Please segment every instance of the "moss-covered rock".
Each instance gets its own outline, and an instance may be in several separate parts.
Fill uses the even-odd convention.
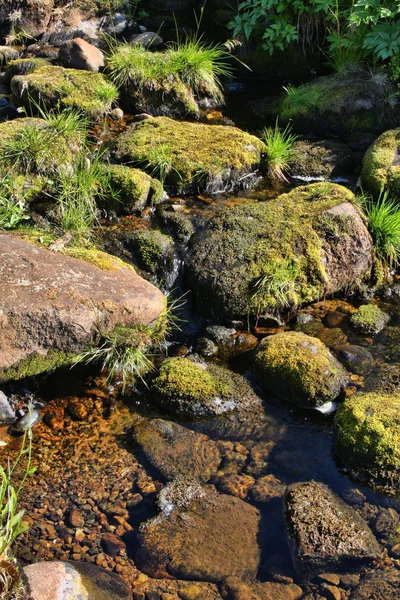
[[[14,76],[19,75],[25,75],[33,72],[41,68],[51,66],[51,63],[47,59],[41,58],[22,58],[14,60],[8,62],[6,70],[6,76],[7,80],[11,80]]]
[[[111,109],[112,103],[118,98],[118,93],[114,85],[102,74],[83,70],[67,69],[56,66],[48,66],[37,69],[35,72],[24,75],[14,76],[11,82],[12,96],[15,103],[31,110],[32,99],[39,105],[49,108],[59,107],[64,108],[72,108],[82,112],[93,119],[100,119]]]
[[[252,371],[257,379],[269,394],[274,395],[291,404],[305,408],[315,408],[335,399],[348,382],[348,375],[343,367],[320,340],[299,332],[284,332],[263,339],[254,357]]]
[[[338,454],[346,465],[352,469],[354,475],[358,475],[366,479],[371,483],[383,484],[395,491],[400,492],[400,393],[386,394],[382,392],[371,392],[364,394],[359,394],[351,397],[339,406],[335,419],[336,441]]]
[[[165,360],[161,367],[158,376],[152,381],[151,392],[156,394],[160,401],[175,412],[192,416],[201,415],[219,415],[234,410],[249,409],[260,406],[260,401],[249,384],[243,377],[215,364],[195,361],[191,359],[178,357]]]
[[[231,316],[260,315],[274,311],[278,312],[297,305],[314,301],[326,295],[357,287],[363,279],[369,276],[373,255],[372,241],[363,220],[353,203],[354,195],[344,187],[328,183],[319,183],[298,188],[271,201],[225,209],[211,219],[204,229],[191,238],[186,274],[190,286],[196,294],[199,309],[207,314],[222,317]]]
[[[118,214],[130,214],[134,212],[143,210],[148,203],[156,204],[161,201],[164,193],[163,187],[161,183],[144,172],[140,170],[121,165],[113,165],[109,167],[110,181],[112,187],[118,194],[118,201],[105,199],[102,204],[108,209],[114,211]]]
[[[152,173],[157,172],[164,177],[167,184],[175,186],[182,191],[199,189],[209,193],[241,187],[241,177],[258,169],[265,146],[259,139],[234,127],[224,126],[213,126],[187,122],[178,122],[165,117],[157,117],[133,125],[117,140],[116,155],[122,161],[148,169]]]
[[[396,195],[400,195],[400,155],[399,151],[400,145],[400,129],[394,129],[385,132],[375,141],[364,157],[361,175],[362,184],[364,188],[378,195],[384,188],[388,188]]]
[[[351,316],[350,321],[351,325],[362,333],[367,334],[374,335],[380,332],[388,323],[390,319],[390,316],[382,311],[379,307],[374,304],[367,304],[369,305],[364,305],[358,308],[356,312]]]
[[[296,129],[307,132],[311,130],[323,134],[334,134],[347,137],[354,134],[379,133],[396,123],[398,119],[400,106],[397,102],[393,105],[392,97],[396,90],[383,73],[373,73],[360,70],[346,72],[340,77],[336,75],[320,77],[307,84],[291,90],[280,102],[279,115],[281,122],[293,122]]]
[[[79,133],[69,136],[62,134],[44,120],[37,118],[20,118],[0,123],[0,165],[16,175],[33,176],[50,176],[70,167],[74,163],[77,152],[81,149],[82,141]]]

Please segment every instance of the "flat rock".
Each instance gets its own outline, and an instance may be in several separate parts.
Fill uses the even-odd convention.
[[[294,565],[300,577],[305,580],[311,579],[318,574],[329,572],[346,572],[353,569],[362,567],[381,556],[381,549],[376,539],[366,523],[359,514],[326,486],[314,481],[292,484],[287,490],[284,501],[284,509],[287,535]]]
[[[245,582],[236,577],[228,577],[222,585],[221,592],[223,598],[229,600],[298,600],[303,594],[302,590],[297,584],[284,584],[275,582],[255,583]]]
[[[27,583],[28,594],[31,600],[59,600],[63,598],[70,600],[131,600],[132,596],[128,588],[119,576],[100,567],[89,563],[71,561],[67,562],[57,561],[42,562],[26,566],[23,570]]]
[[[141,447],[150,463],[168,480],[172,480],[178,476],[184,476],[190,479],[198,479],[203,482],[208,481],[213,474],[215,474],[221,461],[220,453],[216,444],[205,435],[194,432],[173,422],[160,419],[149,421],[142,419],[134,427],[135,438]]]
[[[197,482],[177,479],[160,492],[158,502],[161,509],[161,513],[141,526],[138,536],[139,548],[136,558],[141,569],[153,578],[168,578],[172,577],[219,583],[231,575],[241,578],[254,578],[257,572],[260,558],[260,550],[257,539],[260,516],[259,511],[252,506],[235,497],[217,493],[213,486],[202,486]]]
[[[0,234],[0,275],[2,283],[0,294],[0,379],[7,379],[6,370],[15,368],[23,361],[32,360],[38,356],[42,359],[49,359],[57,353],[75,354],[93,344],[98,330],[111,331],[118,325],[153,325],[165,306],[164,296],[158,289],[137,275],[123,263],[108,257],[107,270],[75,258],[41,248],[12,235]],[[32,365],[32,375],[46,370],[46,365]],[[17,378],[19,373],[15,372],[10,378]]]

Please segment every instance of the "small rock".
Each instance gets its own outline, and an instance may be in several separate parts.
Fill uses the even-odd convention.
[[[112,110],[110,114],[111,117],[116,120],[121,121],[124,119],[124,113],[122,109],[118,107]]]
[[[79,528],[84,526],[84,518],[81,514],[76,507],[70,508],[66,515],[66,521],[70,526],[75,527],[79,527]]]
[[[302,589],[298,586],[294,584],[285,584],[273,582],[259,583],[252,583],[243,581],[237,577],[229,576],[223,583],[221,587],[221,594],[224,599],[231,600],[298,600],[302,595]]]
[[[0,423],[10,423],[15,421],[16,417],[14,411],[11,406],[5,394],[0,390]]]
[[[135,34],[129,39],[129,43],[133,45],[140,45],[146,48],[154,48],[163,44],[163,39],[157,34],[153,32],[147,31],[139,34]]]
[[[330,584],[334,586],[338,586],[340,583],[340,578],[337,574],[331,573],[323,573],[318,576],[318,579],[324,583],[326,583]]]
[[[59,52],[59,59],[64,66],[75,69],[98,72],[100,68],[104,67],[104,55],[98,48],[91,44],[80,38],[76,38],[67,41],[61,45]]]
[[[374,304],[360,306],[357,310],[350,318],[350,322],[353,327],[362,333],[368,335],[373,335],[377,334],[384,329],[390,320],[390,316],[382,311],[379,307]]]
[[[22,433],[29,429],[34,427],[42,418],[41,413],[37,409],[33,409],[28,412],[19,420],[18,420],[16,424],[12,426],[11,433]]]
[[[112,557],[116,557],[121,552],[125,550],[126,546],[122,539],[111,533],[107,533],[102,535],[101,540],[101,544],[103,549],[105,553]]]
[[[359,584],[360,580],[360,575],[358,574],[348,573],[350,574],[346,574],[340,575],[340,585],[347,590],[352,588]]]
[[[370,352],[366,349],[360,346],[354,345],[335,345],[330,347],[340,362],[344,365],[346,369],[358,375],[366,375],[371,371],[375,361],[374,360]]]
[[[341,594],[340,590],[336,587],[331,585],[323,584],[322,588],[324,595],[327,600],[341,600]]]
[[[181,600],[195,600],[200,599],[201,591],[200,587],[197,584],[193,584],[181,589],[178,591],[178,595]]]

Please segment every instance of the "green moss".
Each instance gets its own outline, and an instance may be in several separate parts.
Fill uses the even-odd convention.
[[[362,184],[365,188],[373,193],[378,194],[385,188],[389,188],[395,195],[400,195],[400,162],[399,158],[400,136],[400,129],[386,131],[379,137],[368,151],[364,157],[361,175]]]
[[[152,274],[158,273],[162,276],[166,266],[166,263],[172,260],[174,248],[172,238],[163,234],[158,231],[137,231],[129,233],[129,241],[133,251],[134,257],[137,261],[140,267]]]
[[[335,419],[337,450],[346,465],[350,466],[354,472],[366,476],[371,483],[385,484],[394,490],[400,491],[400,394],[396,393],[388,394],[371,392],[366,394],[358,394],[348,399],[339,406]]]
[[[212,184],[219,182],[220,187],[228,181],[239,183],[239,178],[247,172],[257,169],[261,160],[261,154],[265,149],[264,144],[257,138],[233,127],[203,125],[196,123],[180,122],[164,117],[159,117],[141,122],[132,126],[119,138],[116,148],[117,157],[134,165],[140,166],[151,173],[164,177],[166,183],[177,186],[183,190],[196,186],[205,190]]]
[[[160,368],[159,374],[152,382],[151,391],[164,403],[169,407],[180,413],[193,414],[220,414],[241,406],[248,406],[252,403],[260,403],[250,386],[243,377],[212,363],[199,363],[187,358],[171,358],[164,361]]]
[[[74,362],[76,357],[71,353],[55,350],[51,350],[45,355],[35,353],[23,360],[18,364],[10,368],[4,370],[0,372],[0,384],[9,381],[17,380],[30,377],[62,367],[72,365]]]
[[[138,169],[134,169],[121,165],[112,165],[109,169],[112,187],[119,193],[119,203],[112,202],[112,206],[107,206],[107,199],[105,202],[106,208],[114,210],[118,213],[123,212],[128,214],[138,210],[142,210],[148,202],[156,204],[161,200],[164,192],[162,184],[148,175],[148,174]]]
[[[41,68],[51,66],[51,64],[48,60],[41,58],[25,58],[13,60],[8,62],[6,70],[6,74],[8,79],[10,79],[16,75],[25,75],[33,72]]]
[[[222,211],[211,220],[206,228],[192,238],[187,273],[192,287],[196,292],[200,307],[206,307],[208,314],[223,316],[261,315],[263,312],[311,302],[321,297],[331,289],[324,262],[325,249],[332,243],[332,232],[338,244],[346,237],[349,225],[340,215],[324,214],[328,210],[345,202],[353,202],[355,196],[344,187],[328,183],[318,183],[307,186],[299,187],[268,202],[231,208]]]
[[[110,97],[116,98],[118,94],[114,85],[106,79],[103,74],[72,69],[66,69],[56,66],[41,67],[32,74],[18,76],[13,78],[11,84],[14,102],[18,105],[22,105],[29,110],[32,98],[40,107],[44,105],[47,109],[57,107],[63,108],[68,107],[78,110],[94,119],[100,119],[111,109]]]
[[[390,319],[389,315],[380,310],[379,307],[374,304],[360,306],[357,310],[351,317],[350,322],[353,327],[365,334],[369,334],[373,335],[378,333],[386,326]]]
[[[268,392],[290,403],[307,408],[321,405],[336,398],[342,388],[346,385],[348,378],[344,369],[319,339],[308,336],[300,332],[285,332],[264,339],[255,355],[252,369],[259,381]]]

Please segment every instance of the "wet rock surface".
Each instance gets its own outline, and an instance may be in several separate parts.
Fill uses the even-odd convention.
[[[350,596],[350,600],[397,600],[400,595],[400,570],[396,569],[390,569],[386,571],[378,571],[365,576],[360,583],[352,592]]]
[[[167,480],[172,480],[176,477],[185,477],[206,482],[215,474],[221,461],[221,457],[217,445],[206,436],[191,431],[173,422],[160,419],[155,419],[151,421],[143,420],[133,426],[134,438],[144,452],[147,459]]]
[[[295,584],[291,583],[285,584],[273,582],[261,583],[251,583],[245,582],[236,577],[229,577],[223,583],[221,589],[222,597],[226,600],[297,600],[302,596],[303,592],[301,588]]]
[[[162,513],[150,521],[142,525],[139,535],[140,547],[136,558],[142,569],[153,577],[181,577],[189,579],[219,582],[231,575],[245,578],[254,577],[258,568],[260,552],[257,540],[259,521],[259,513],[255,508],[234,497],[217,493],[212,486],[201,487],[198,483],[178,480],[171,484],[160,493],[158,502]]]
[[[284,502],[285,510],[286,531],[294,565],[298,573],[305,581],[323,572],[344,572],[352,568],[356,569],[373,561],[380,558],[382,551],[376,539],[365,521],[349,506],[326,486],[316,482],[312,481],[290,485],[286,493]]]

